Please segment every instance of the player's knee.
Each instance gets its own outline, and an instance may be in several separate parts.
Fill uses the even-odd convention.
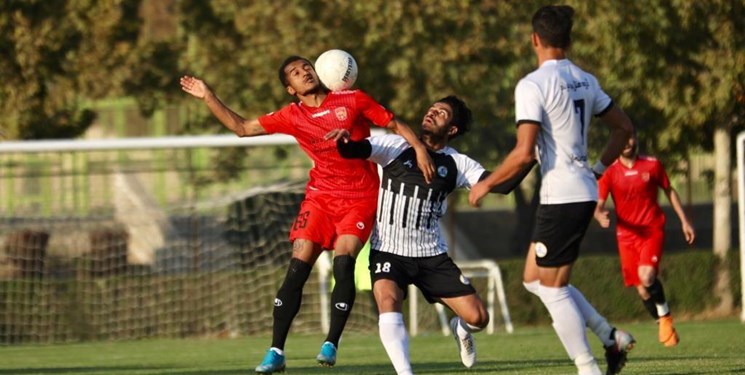
[[[333,273],[337,283],[350,282],[354,283],[354,278],[355,260],[352,256],[348,255],[340,255],[333,258]]]
[[[478,308],[470,310],[462,315],[461,318],[470,326],[479,330],[484,328],[488,325],[490,318],[489,314],[483,306],[479,306]]]
[[[291,258],[286,276],[282,285],[281,289],[295,290],[302,289],[310,274],[312,269],[312,265],[296,258]]]
[[[654,273],[640,273],[639,276],[640,283],[646,288],[648,288],[653,285],[656,279]]]

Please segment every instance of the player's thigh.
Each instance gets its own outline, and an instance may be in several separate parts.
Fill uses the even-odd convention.
[[[308,196],[302,203],[298,214],[290,229],[290,241],[294,241],[298,239],[306,240],[317,244],[324,249],[332,249],[336,238],[336,234],[334,226],[333,217],[329,211],[325,209],[322,201],[319,201],[317,197]]]
[[[334,226],[337,237],[334,247],[337,253],[356,255],[368,239],[372,230],[374,224],[377,204],[377,199],[350,199],[336,200],[330,206],[334,213]],[[358,241],[354,241],[355,237]]]
[[[419,271],[414,277],[413,283],[420,289],[422,293],[429,303],[433,303],[445,298],[452,298],[475,294],[476,292],[469,279],[461,271],[447,254],[443,254],[433,257],[417,258],[417,263],[419,267]]]
[[[640,240],[640,247],[639,264],[645,266],[650,266],[657,270],[659,269],[659,264],[662,258],[664,239],[664,228],[650,228],[643,233]]]
[[[412,283],[411,275],[417,272],[417,267],[415,262],[410,258],[375,250],[371,250],[369,260],[369,269],[373,287],[373,292],[381,312],[386,312],[381,309],[381,302],[394,310],[401,307],[390,307],[390,304],[400,303],[406,298],[408,286]],[[391,288],[391,284],[395,285],[402,294],[391,295],[390,292],[396,290]],[[395,301],[385,299],[395,296]]]
[[[535,256],[536,264],[540,267],[558,267],[571,264],[577,259],[581,242],[586,232],[595,209],[595,202],[579,202],[574,203],[547,205],[540,205],[536,214],[536,220],[532,240],[535,244]]]
[[[624,285],[628,287],[640,285],[640,281],[638,272],[640,263],[641,246],[642,242],[638,233],[629,229],[619,228],[617,231],[617,242],[622,275],[624,281]]]

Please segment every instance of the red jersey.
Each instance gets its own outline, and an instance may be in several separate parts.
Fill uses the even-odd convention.
[[[292,103],[277,111],[259,117],[259,121],[267,133],[280,133],[293,136],[298,142],[300,146],[313,161],[314,165],[310,171],[306,192],[314,192],[328,194],[344,199],[378,197],[379,179],[376,166],[371,161],[356,159],[344,159],[339,155],[334,140],[325,140],[324,137],[330,130],[343,128],[349,131],[351,139],[358,141],[370,136],[370,122],[383,128],[393,119],[394,115],[364,92],[357,90],[329,92],[320,107],[309,107],[299,103]]]
[[[598,182],[600,199],[606,200],[609,193],[612,195],[616,212],[618,229],[631,229],[642,226],[652,226],[659,227],[664,226],[665,220],[664,214],[658,203],[658,188],[667,189],[671,186],[668,177],[662,165],[657,159],[647,156],[639,156],[631,168],[627,168],[618,160],[609,166]]]

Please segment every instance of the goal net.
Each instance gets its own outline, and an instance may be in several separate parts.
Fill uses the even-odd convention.
[[[229,135],[78,141],[0,142],[0,331],[0,344],[68,342],[86,340],[195,337],[226,337],[271,333],[273,297],[284,277],[291,250],[286,236],[302,199],[310,162],[290,137],[272,136],[244,139]],[[291,333],[323,333],[328,325],[329,263],[317,264],[304,290],[303,305],[292,327]],[[377,314],[370,291],[359,291],[355,308],[346,327],[348,331],[377,331]],[[216,156],[239,155],[239,178],[227,182],[213,180]],[[418,331],[439,330],[438,315],[433,308],[421,308],[413,314]]]

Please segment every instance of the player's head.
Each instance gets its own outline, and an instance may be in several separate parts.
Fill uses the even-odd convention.
[[[308,59],[300,56],[293,55],[286,58],[278,70],[278,76],[281,83],[287,90],[289,94],[294,96],[301,95],[305,95],[320,90],[324,90],[312,64]]]
[[[437,101],[429,108],[422,121],[422,135],[436,139],[451,140],[468,132],[470,128],[472,117],[471,111],[463,101],[455,96],[447,96]]]
[[[638,153],[638,146],[636,129],[634,129],[626,145],[622,151],[621,156],[625,158],[629,158],[630,159],[635,157]]]
[[[568,49],[571,44],[571,34],[573,23],[574,8],[564,5],[549,5],[543,7],[536,11],[532,19],[533,33],[537,35],[543,46],[564,49]]]

